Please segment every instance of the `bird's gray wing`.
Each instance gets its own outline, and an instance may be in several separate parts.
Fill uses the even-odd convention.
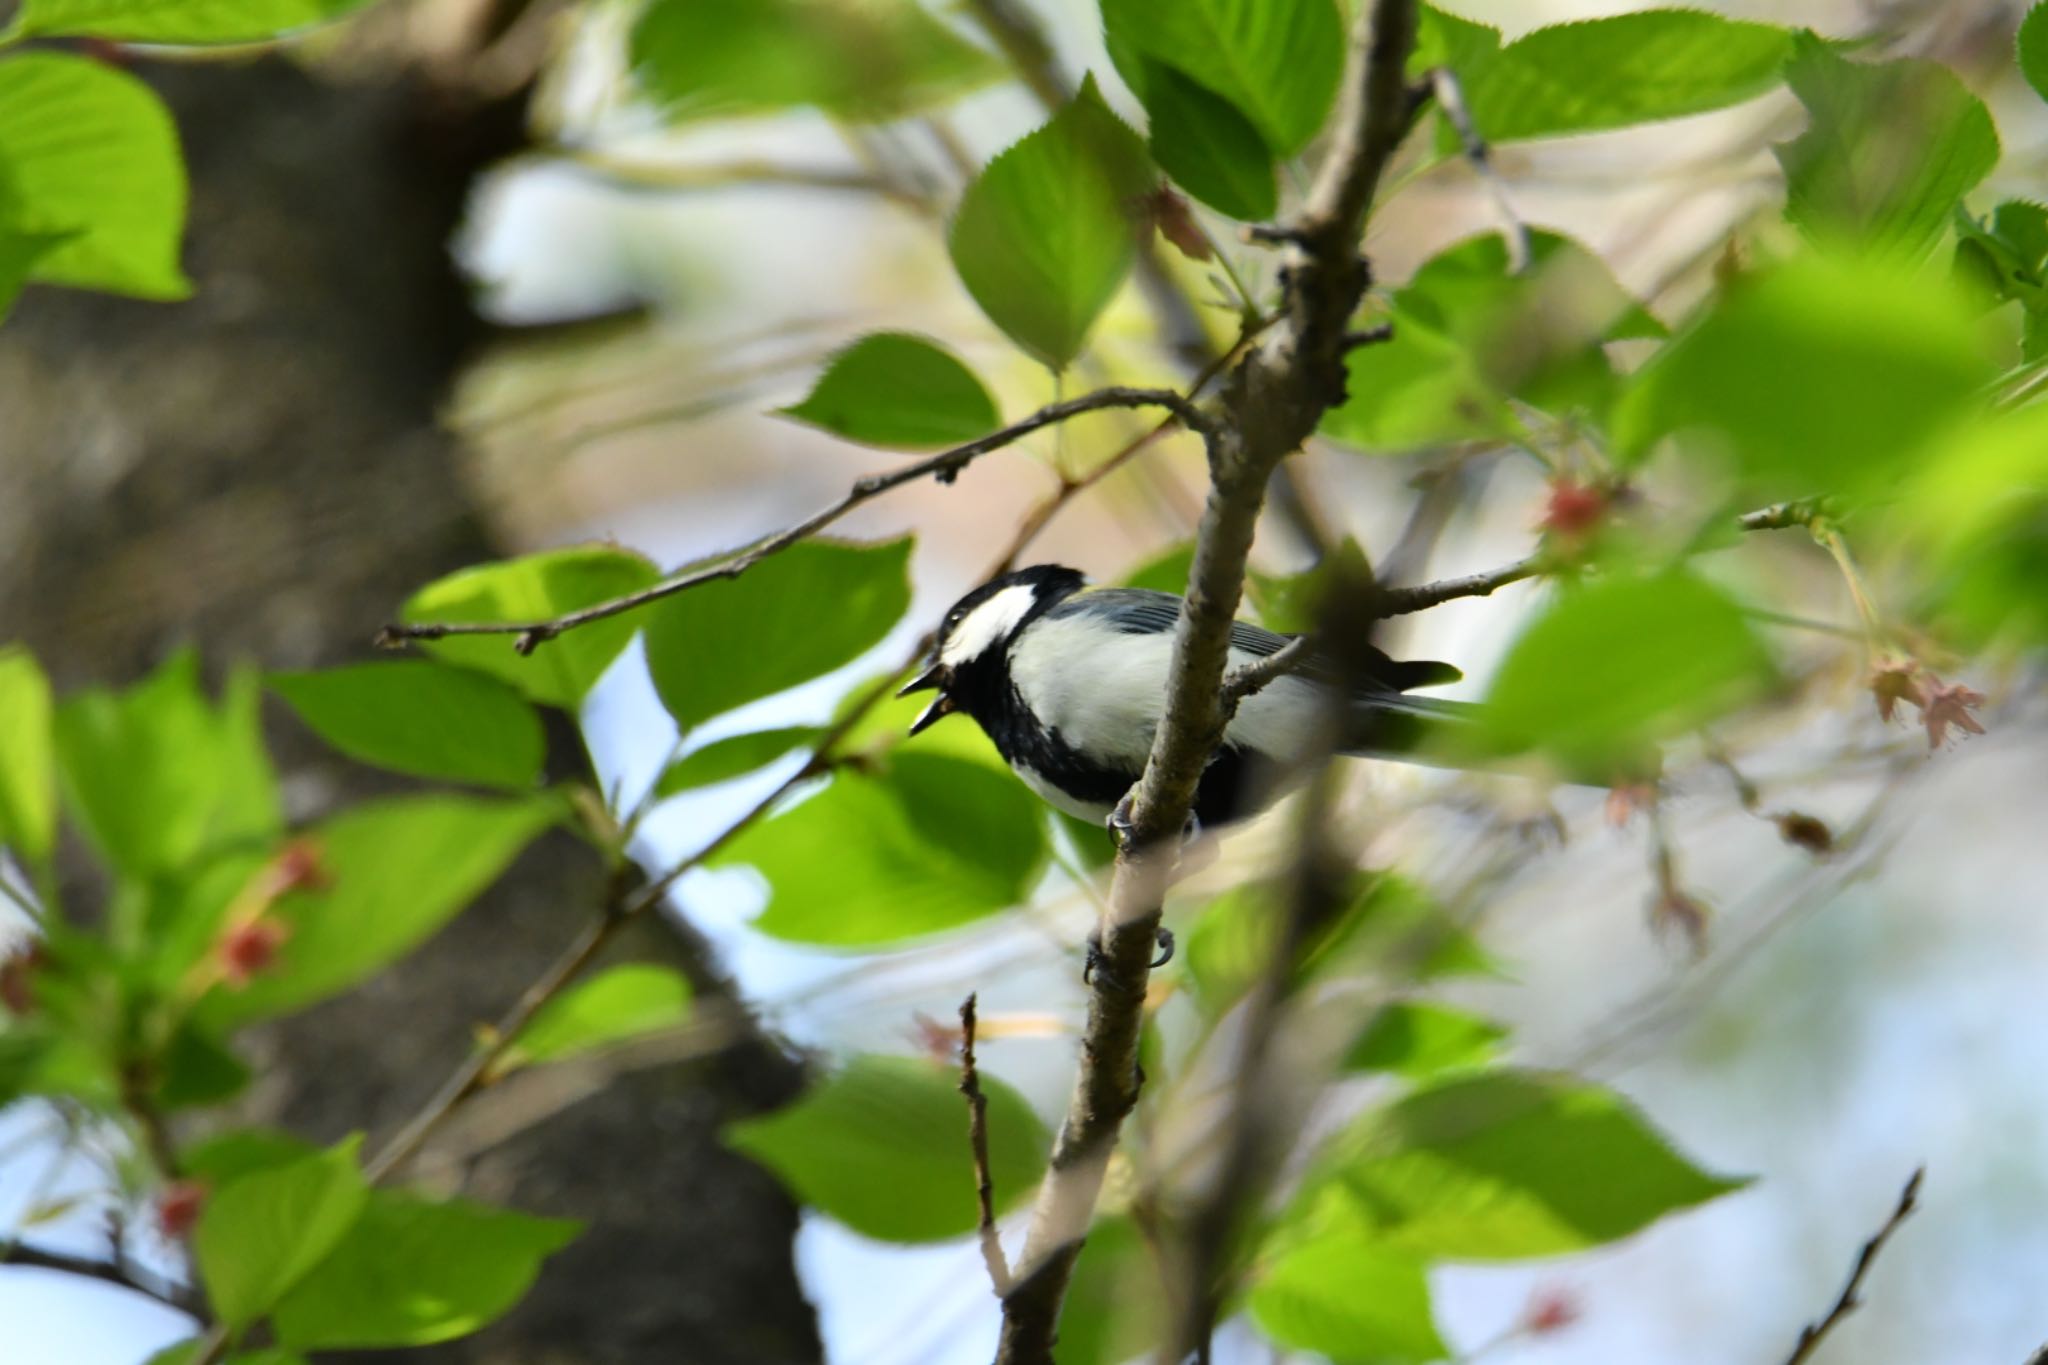
[[[1051,617],[1085,614],[1097,617],[1130,634],[1169,633],[1177,627],[1182,600],[1178,595],[1155,590],[1134,588],[1102,588],[1072,595],[1046,614]],[[1293,638],[1241,621],[1232,622],[1231,645],[1261,658],[1275,653]]]

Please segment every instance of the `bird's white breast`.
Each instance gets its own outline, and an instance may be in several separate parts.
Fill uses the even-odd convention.
[[[1009,671],[1020,697],[1043,724],[1055,730],[1066,744],[1104,763],[1143,767],[1164,705],[1173,641],[1172,633],[1126,634],[1100,618],[1078,613],[1039,619],[1020,634],[1012,646]],[[1284,761],[1306,750],[1316,719],[1316,688],[1297,677],[1284,677],[1244,702],[1227,732],[1228,741]],[[1240,666],[1256,657],[1243,650],[1231,650],[1230,667]]]

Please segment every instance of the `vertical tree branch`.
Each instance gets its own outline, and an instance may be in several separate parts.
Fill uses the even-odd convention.
[[[969,994],[959,1009],[962,1032],[960,1092],[967,1098],[969,1113],[969,1139],[976,1181],[979,1216],[978,1231],[981,1252],[997,1297],[1008,1294],[1012,1279],[996,1228],[987,1129],[987,1100],[980,1086],[975,1053],[977,1022],[977,994]]]

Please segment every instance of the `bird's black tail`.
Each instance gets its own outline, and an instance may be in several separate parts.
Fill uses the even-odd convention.
[[[1359,698],[1352,710],[1350,732],[1346,735],[1345,751],[1354,755],[1390,758],[1405,758],[1456,765],[1458,752],[1469,752],[1470,744],[1458,744],[1460,734],[1477,730],[1479,706],[1470,703],[1412,696],[1390,691],[1376,691]]]

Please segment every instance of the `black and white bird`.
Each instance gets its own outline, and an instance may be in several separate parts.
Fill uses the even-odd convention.
[[[962,597],[945,616],[926,669],[898,695],[936,689],[938,695],[910,727],[913,735],[955,711],[974,717],[1021,780],[1051,804],[1077,817],[1103,822],[1141,777],[1165,706],[1173,638],[1184,600],[1177,594],[1134,588],[1089,588],[1082,573],[1059,565],[1038,565],[1000,576]],[[1313,661],[1243,700],[1198,788],[1194,814],[1199,825],[1211,826],[1255,814],[1285,790],[1284,773],[1299,765],[1327,705],[1334,671]],[[1350,727],[1343,746],[1348,753],[1396,758],[1415,749],[1433,725],[1462,718],[1467,709],[1457,703],[1405,696],[1406,689],[1455,681],[1462,675],[1446,663],[1396,661],[1374,650],[1368,677],[1354,684],[1345,711]],[[1231,667],[1275,653],[1293,638],[1237,621],[1231,632]]]

